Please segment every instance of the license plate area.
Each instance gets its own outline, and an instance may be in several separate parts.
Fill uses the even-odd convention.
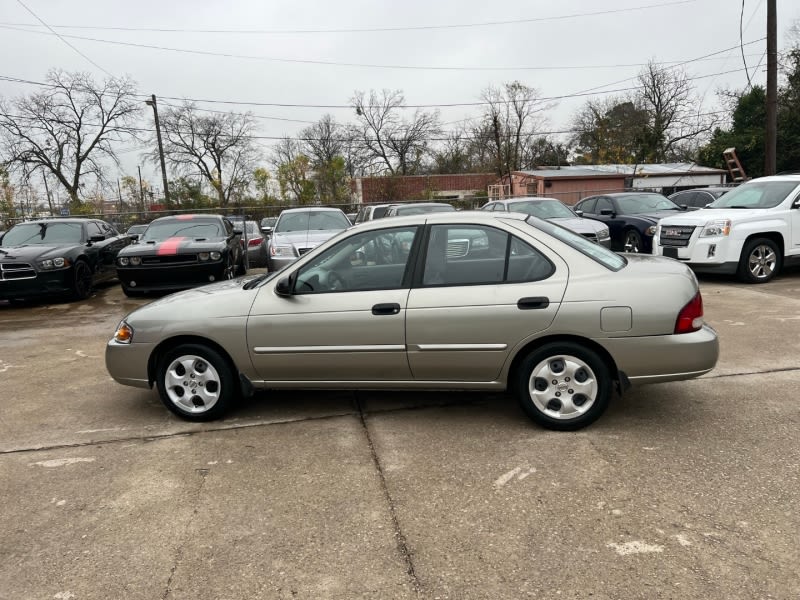
[[[663,247],[663,256],[675,259],[678,259],[678,249],[675,247]]]

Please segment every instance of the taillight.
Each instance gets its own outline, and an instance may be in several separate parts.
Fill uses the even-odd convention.
[[[255,238],[251,238],[248,242],[248,246],[253,247],[259,246],[262,243],[263,239]]]
[[[674,332],[675,334],[690,333],[701,329],[703,324],[703,303],[699,290],[696,295],[680,311],[676,321]]]

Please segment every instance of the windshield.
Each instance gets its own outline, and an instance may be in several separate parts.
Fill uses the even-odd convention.
[[[754,181],[736,188],[725,194],[710,204],[709,208],[736,208],[769,209],[781,204],[792,192],[798,185],[797,181]]]
[[[538,217],[542,219],[561,218],[575,218],[576,216],[570,209],[557,200],[538,200],[536,201],[522,201],[509,203],[508,207],[510,211],[520,212]]]
[[[146,230],[147,226],[148,225],[133,225],[128,229],[126,233],[130,235],[131,234],[139,234]]]
[[[221,238],[226,236],[218,222],[212,221],[204,221],[182,220],[175,219],[161,222],[152,222],[140,239],[143,242],[154,241],[156,242],[165,240],[172,237],[188,237],[196,239]]]
[[[319,230],[342,230],[350,227],[350,222],[343,213],[332,211],[305,211],[294,213],[286,213],[280,216],[274,230],[277,233],[285,233],[298,231]]]
[[[402,215],[404,216],[440,212],[452,212],[456,210],[453,206],[445,204],[439,205],[419,205],[417,206],[413,205],[397,207],[395,214],[399,216]]]
[[[621,256],[596,243],[590,241],[578,234],[557,224],[547,221],[542,220],[529,216],[526,220],[526,222],[565,243],[590,258],[601,264],[612,271],[620,271],[628,262]]]
[[[277,221],[277,217],[267,217],[262,219],[260,223],[261,227],[273,227]]]
[[[672,210],[681,211],[680,207],[667,198],[659,194],[642,194],[638,195],[634,195],[618,196],[616,199],[620,209],[620,214],[636,214],[645,213],[662,210]]]
[[[26,223],[15,225],[5,234],[2,240],[2,245],[7,247],[31,244],[45,245],[50,244],[78,244],[82,242],[83,223],[43,222],[37,223]]]

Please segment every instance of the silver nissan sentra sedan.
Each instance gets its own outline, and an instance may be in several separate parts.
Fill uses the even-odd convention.
[[[343,231],[280,272],[241,280],[225,281],[165,297],[131,312],[119,325],[106,350],[106,368],[118,383],[145,388],[156,386],[166,408],[190,421],[219,418],[242,396],[263,388],[415,389],[514,390],[528,416],[544,427],[571,431],[592,423],[606,410],[615,387],[620,393],[632,385],[688,379],[710,372],[718,358],[717,333],[703,322],[703,304],[695,276],[683,263],[662,257],[616,254],[556,224],[519,213],[450,212],[371,221]]]

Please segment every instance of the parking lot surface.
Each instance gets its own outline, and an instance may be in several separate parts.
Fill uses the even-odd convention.
[[[705,598],[800,598],[800,420],[799,385],[800,272],[791,271],[767,285],[745,286],[726,278],[701,279],[707,321],[720,332],[721,356],[717,369],[697,380],[631,389],[593,426],[575,433],[549,432],[530,423],[511,396],[475,393],[279,392],[257,394],[223,421],[201,424],[180,421],[162,406],[155,392],[119,386],[104,370],[104,347],[120,318],[147,299],[127,299],[116,283],[101,288],[86,302],[0,306],[0,599],[169,598]]]

